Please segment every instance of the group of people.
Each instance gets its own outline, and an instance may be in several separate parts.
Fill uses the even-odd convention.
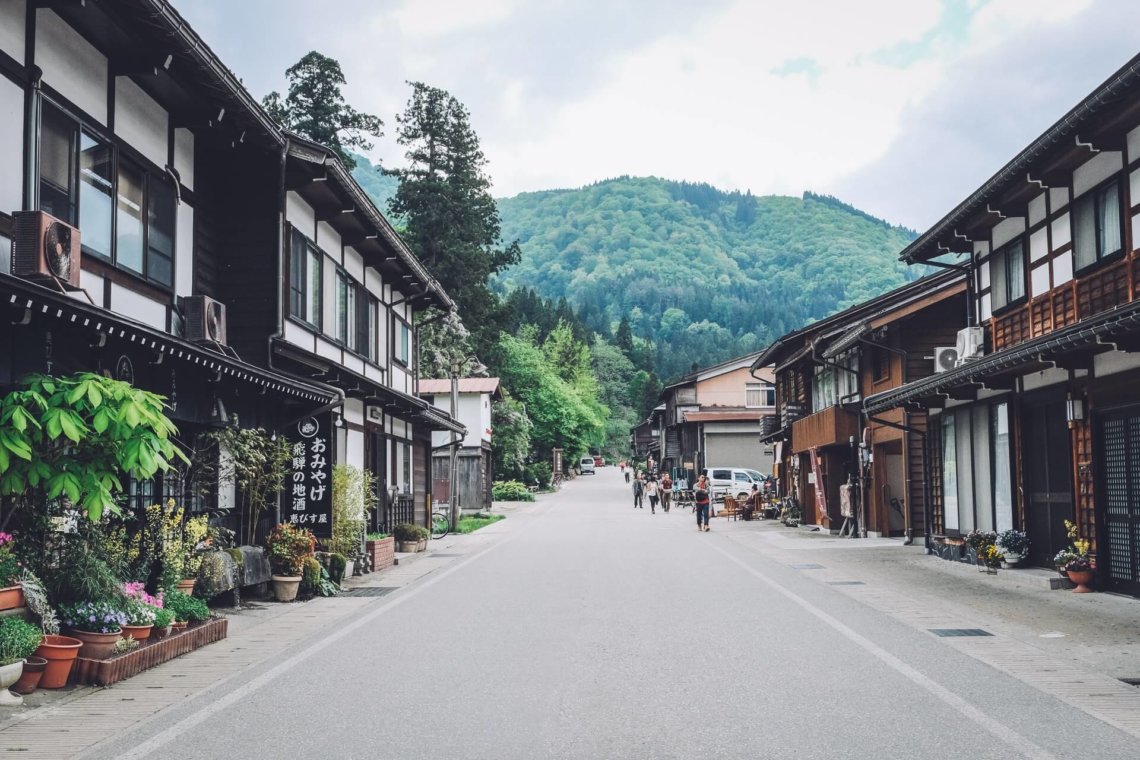
[[[656,473],[639,471],[622,461],[620,465],[627,483],[631,482],[635,509],[644,508],[644,500],[649,500],[651,514],[655,514],[659,502],[665,512],[669,511],[675,486],[680,487],[688,484],[676,484],[667,472],[658,479]],[[712,488],[706,474],[702,472],[693,487],[693,498],[698,530],[702,532],[709,532],[709,519],[711,511]],[[764,492],[754,483],[746,500],[741,506],[744,519],[749,520],[756,514],[763,514]]]

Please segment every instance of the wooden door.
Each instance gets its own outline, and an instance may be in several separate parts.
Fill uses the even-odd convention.
[[[1069,544],[1064,521],[1074,519],[1074,513],[1071,464],[1071,437],[1066,423],[1064,398],[1057,398],[1036,403],[1025,402],[1022,415],[1023,467],[1023,486],[1026,503],[1026,529],[1030,542],[1030,559],[1033,564],[1051,568],[1054,555]]]
[[[1140,471],[1140,409],[1108,415],[1099,422],[1099,459],[1103,498],[1102,529],[1097,549],[1098,565],[1108,589],[1140,596],[1140,477],[1136,477]]]

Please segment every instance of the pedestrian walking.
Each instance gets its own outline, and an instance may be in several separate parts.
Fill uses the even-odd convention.
[[[627,467],[624,459],[621,464],[624,477],[626,483],[629,483],[631,479],[631,475],[630,471],[631,467]]]
[[[668,512],[671,505],[673,482],[667,471],[663,476],[660,485],[660,494],[661,504],[664,512]]]
[[[646,484],[646,494],[650,503],[651,509],[651,514],[655,514],[655,512],[659,497],[659,491],[656,479],[650,476]]]
[[[634,508],[643,508],[642,499],[644,491],[644,485],[639,477],[635,477],[633,480],[633,486]]]
[[[698,530],[709,531],[709,515],[711,490],[706,475],[702,473],[698,479],[697,483],[694,490]]]

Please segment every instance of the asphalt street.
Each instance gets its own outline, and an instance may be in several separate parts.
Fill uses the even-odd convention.
[[[485,538],[442,558],[440,568],[362,608],[358,618],[322,633],[98,746],[89,758],[317,758],[820,758],[1140,758],[1139,740],[915,628],[811,577],[810,567],[789,564],[762,544],[738,541],[716,520],[710,533],[698,533],[692,512],[632,509],[632,497],[617,468],[608,466],[486,529]]]

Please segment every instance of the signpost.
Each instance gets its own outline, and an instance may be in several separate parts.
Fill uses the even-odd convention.
[[[309,529],[319,538],[330,538],[332,529],[332,487],[333,427],[331,413],[316,417],[310,417],[300,420],[295,427],[287,432],[291,446],[291,470],[282,495],[282,509],[283,521]]]

